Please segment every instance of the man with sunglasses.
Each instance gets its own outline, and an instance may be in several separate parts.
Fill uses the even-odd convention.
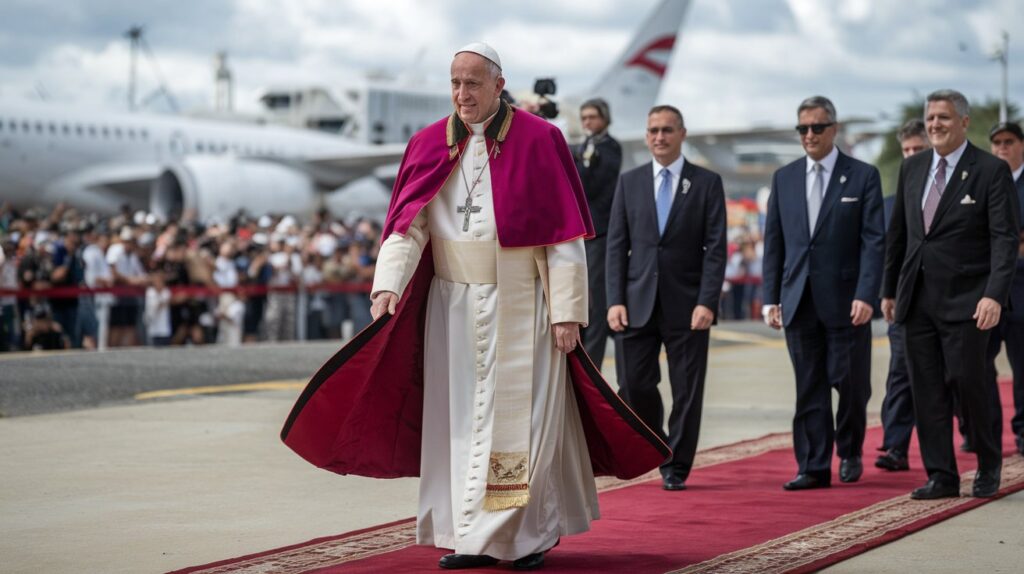
[[[607,272],[608,324],[619,335],[619,394],[648,426],[666,439],[674,454],[660,466],[665,490],[682,491],[693,464],[699,434],[709,340],[709,329],[715,321],[727,258],[725,200],[721,176],[687,161],[681,151],[687,132],[680,110],[663,104],[649,111],[646,142],[654,160],[620,175],[614,198],[608,230]],[[661,378],[659,355],[665,345],[673,401],[666,436],[664,432],[664,409],[658,388]]]
[[[903,325],[920,448],[929,481],[912,493],[911,498],[924,500],[960,496],[960,478],[952,442],[953,397],[959,398],[969,439],[979,461],[972,492],[975,497],[993,497],[999,492],[1002,451],[991,430],[990,391],[984,380],[989,331],[999,323],[1003,307],[1008,301],[1015,269],[1019,242],[1018,205],[1008,164],[971,145],[967,138],[970,109],[966,98],[955,90],[938,90],[926,98],[925,121],[933,152],[914,155],[901,164],[896,201],[888,234],[881,306],[886,320]]]
[[[1024,455],[1024,241],[1019,246],[1014,278],[1011,286],[1009,307],[1002,316],[998,326],[992,330],[988,349],[986,383],[990,389],[989,409],[993,416],[993,427],[997,435],[997,440],[1001,441],[1002,427],[1002,414],[996,382],[995,360],[1004,341],[1007,355],[1013,374],[1013,390],[1015,413],[1011,421],[1011,427],[1014,434],[1018,452]],[[1024,131],[1017,122],[1000,122],[991,129],[989,137],[991,153],[1006,162],[1013,178],[1019,206],[1024,208]],[[1019,220],[1024,224],[1024,213],[1019,213]]]
[[[871,318],[881,279],[884,248],[884,225],[880,177],[876,168],[841,153],[834,143],[838,128],[833,102],[819,95],[805,99],[798,108],[798,131],[807,156],[775,171],[766,219],[763,268],[765,321],[776,330],[785,327],[785,335],[796,378],[796,410],[793,422],[794,447],[799,473],[783,486],[787,491],[829,487],[831,483],[832,453],[835,446],[840,458],[839,477],[842,482],[856,482],[864,471],[861,459],[866,427],[866,405],[870,396]],[[839,391],[839,405],[835,425],[832,413],[832,387]]]

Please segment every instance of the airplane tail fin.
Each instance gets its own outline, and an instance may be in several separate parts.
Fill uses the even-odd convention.
[[[626,49],[611,68],[606,71],[587,97],[602,97],[608,102],[615,125],[613,132],[639,133],[645,128],[647,113],[656,101],[676,44],[683,19],[691,0],[662,0],[633,37]]]

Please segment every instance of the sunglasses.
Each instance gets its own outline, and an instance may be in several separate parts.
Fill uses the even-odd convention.
[[[819,123],[817,124],[805,125],[801,124],[796,126],[796,131],[801,135],[806,135],[809,130],[818,135],[822,134],[826,129],[836,124],[834,123]]]

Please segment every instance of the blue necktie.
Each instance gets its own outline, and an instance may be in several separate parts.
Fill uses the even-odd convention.
[[[659,234],[663,234],[671,206],[672,202],[672,176],[667,168],[663,168],[660,173],[661,181],[656,198],[656,204],[659,230]]]

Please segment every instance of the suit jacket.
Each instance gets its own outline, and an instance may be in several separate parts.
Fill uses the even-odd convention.
[[[596,237],[604,236],[607,232],[611,206],[622,161],[622,150],[619,142],[606,133],[594,137],[594,153],[590,159],[589,166],[585,165],[583,155],[587,145],[587,140],[574,150],[574,158],[586,196],[595,230]]]
[[[1008,313],[1013,320],[1020,321],[1024,321],[1024,257],[1018,255],[1016,266],[1016,270],[1011,288]],[[1021,230],[1024,231],[1024,173],[1015,181],[1016,191],[1016,197],[1020,208],[1018,211],[1018,220],[1021,226]]]
[[[943,303],[932,311],[939,320],[953,322],[971,320],[981,297],[989,297],[1003,305],[1007,305],[1017,260],[1019,221],[1019,205],[1007,163],[968,143],[939,202],[930,231],[925,235],[922,202],[932,162],[932,150],[927,150],[905,159],[901,165],[892,220],[888,235],[882,297],[896,299],[895,322],[906,320],[918,279],[943,291]]]
[[[606,278],[608,305],[626,305],[630,327],[642,327],[651,318],[656,296],[661,296],[663,312],[670,324],[689,326],[695,305],[705,305],[717,315],[727,256],[725,200],[722,179],[718,174],[685,161],[663,234],[659,235],[652,164],[648,162],[620,176],[612,205],[608,231]],[[690,182],[687,192],[683,193],[686,181]]]
[[[763,270],[764,304],[782,304],[783,324],[790,325],[806,288],[810,288],[819,320],[833,329],[851,325],[850,311],[854,299],[874,305],[881,282],[884,253],[884,221],[880,177],[876,168],[840,152],[831,174],[813,234],[809,230],[806,193],[806,157],[801,158],[777,170],[773,176],[765,226]]]

